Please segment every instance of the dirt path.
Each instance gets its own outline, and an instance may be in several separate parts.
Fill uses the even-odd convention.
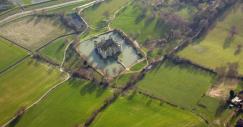
[[[37,104],[41,101],[53,91],[59,86],[65,82],[66,81],[70,79],[70,76],[67,72],[67,77],[62,81],[58,83],[51,88],[47,91],[37,100],[32,104],[25,109],[24,112],[28,111],[28,110]],[[7,127],[12,121],[18,117],[17,115],[16,115],[11,118],[11,119],[1,126],[2,127]]]

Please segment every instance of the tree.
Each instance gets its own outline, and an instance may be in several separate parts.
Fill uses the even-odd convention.
[[[218,76],[218,80],[224,79],[227,73],[227,68],[224,66],[220,67],[217,67],[215,70]]]
[[[233,99],[236,95],[234,91],[232,90],[230,90],[229,95],[229,99]]]
[[[237,46],[234,54],[236,55],[240,54],[241,51],[243,46],[240,44],[238,45]]]
[[[228,34],[227,40],[230,42],[233,40],[234,36],[238,33],[237,30],[236,26],[232,25],[234,26],[231,26],[231,27]]]
[[[239,76],[238,75],[238,71],[239,65],[236,61],[236,63],[230,63],[228,64],[228,68],[227,77],[231,77],[231,78]]]
[[[236,127],[243,127],[243,120],[241,119],[239,119],[236,124]]]
[[[107,20],[110,16],[110,15],[109,11],[105,11],[103,14],[103,15]]]

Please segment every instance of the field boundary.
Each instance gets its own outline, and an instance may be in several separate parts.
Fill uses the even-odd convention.
[[[185,108],[178,105],[174,104],[159,97],[155,96],[154,96],[150,93],[149,92],[145,92],[144,90],[137,88],[135,89],[138,90],[138,93],[150,98],[154,100],[159,100],[157,101],[163,102],[173,107],[181,109],[181,110],[191,112],[193,114],[194,114],[200,118],[202,119],[200,120],[203,120],[208,126],[210,122],[205,118],[199,114],[190,110],[188,110]]]
[[[63,37],[68,37],[66,36],[75,35],[79,33],[77,32],[72,32],[70,33],[64,34],[57,37],[47,42],[47,43],[40,47],[34,50],[37,52],[38,52],[52,43],[57,40]]]
[[[6,40],[19,47],[22,49],[23,49],[29,52],[30,53],[34,53],[32,51],[27,48],[26,48],[23,46],[19,44],[14,41],[11,40],[6,37],[5,37],[2,35],[0,35],[0,37]]]
[[[65,79],[62,81],[58,83],[52,87],[47,91],[37,100],[26,108],[25,108],[23,112],[25,112],[29,110],[31,108],[36,105],[40,102],[46,98],[44,97],[47,97],[50,93],[56,89],[66,81],[70,79],[70,76],[67,72],[67,76],[66,79]],[[17,114],[16,115],[11,118],[11,119],[1,126],[2,127],[6,127],[12,122],[20,116],[22,116]]]
[[[20,59],[16,62],[12,64],[0,71],[0,76],[5,72],[19,64],[27,58],[31,56],[29,53],[28,55]]]
[[[217,75],[217,72],[213,69],[202,66],[191,61],[187,59],[182,58],[177,56],[169,55],[167,55],[166,58],[176,64],[182,64],[189,65],[194,67],[205,71],[213,74]],[[243,81],[243,76],[239,75],[235,77],[229,77],[227,78],[235,79]]]

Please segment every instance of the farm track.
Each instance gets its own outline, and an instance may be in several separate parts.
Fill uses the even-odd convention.
[[[103,105],[93,113],[94,115],[87,119],[84,125],[84,127],[89,127],[100,113],[108,107],[122,94],[132,89],[137,85],[135,84],[141,80],[141,79],[138,78],[137,80],[132,82],[133,83],[129,83],[123,88],[121,88],[119,92],[114,94],[114,96],[108,100],[106,101],[110,103],[106,103]],[[189,45],[191,40],[195,40],[201,37],[202,35],[203,29],[200,29],[193,37],[182,40],[180,44],[169,52],[167,55],[168,56],[172,56],[183,49]],[[162,56],[163,57],[159,60],[154,62],[155,63],[148,64],[148,65],[144,67],[143,71],[140,72],[138,77],[143,76],[149,71],[153,69],[155,64],[155,66],[158,64],[163,64],[164,62],[167,58]],[[169,102],[163,101],[165,100],[157,97],[154,97],[149,94],[141,92],[140,93],[148,96],[152,98],[153,99],[160,100],[165,102],[169,104],[175,106],[173,107],[178,107],[182,109],[183,109],[182,107],[175,105]],[[211,69],[206,68],[196,65],[196,66],[194,65],[192,66],[200,68],[208,72],[212,73],[215,71],[211,71]],[[208,120],[207,120],[199,114],[192,112],[195,114],[203,120],[207,124],[209,124]],[[148,70],[145,69],[150,66],[151,66],[152,66],[152,69]],[[213,20],[215,21],[211,24],[214,24],[216,20]],[[109,25],[108,23],[108,28],[110,29]],[[218,19],[218,17],[215,18]],[[243,79],[239,78],[242,80],[243,80]],[[191,64],[193,64],[192,62]]]
[[[136,83],[136,82],[140,81],[139,79],[131,83],[128,84],[117,93],[115,93],[113,97],[109,98],[107,101],[112,103],[106,103],[104,104],[94,112],[95,114],[95,115],[86,120],[84,127],[89,127],[95,119],[99,114],[100,112],[104,110],[114,102],[120,95],[130,90],[135,87]],[[50,89],[40,98],[34,103],[27,108],[28,109],[35,105],[42,100],[50,93],[54,90],[61,84],[66,81],[71,77],[68,74],[68,78],[54,86],[54,87]],[[168,55],[172,55],[186,47],[189,43],[189,39],[187,40],[183,40],[181,44],[172,50]],[[156,63],[147,64],[143,70],[139,73],[140,76],[144,75],[148,71],[143,71],[149,66],[153,66],[159,63],[160,64],[161,64],[165,61],[166,57],[162,57],[164,58],[160,60],[155,62]],[[0,20],[0,25],[5,22],[9,20],[12,20],[16,15],[17,17],[20,15],[25,16],[32,13],[34,11],[26,11],[28,12],[18,14],[11,16],[8,17],[8,18],[1,21]],[[153,99],[162,101],[176,107],[182,108],[178,106],[170,103],[171,102],[166,102],[166,101],[160,98],[154,97],[150,94],[140,91],[139,91],[140,93],[150,97]],[[50,7],[52,8],[46,7],[46,8],[52,10],[50,9],[55,9],[61,7],[71,4],[82,1],[83,0],[77,0],[74,2],[75,1],[65,3],[64,5],[62,4],[55,6]],[[64,54],[64,57],[63,61],[61,65],[64,63],[65,59],[65,55],[68,48],[71,43],[66,47]],[[197,38],[199,38],[198,37],[202,31],[201,29],[192,39]],[[6,127],[10,122],[16,118],[16,115],[15,118],[12,119],[2,126],[2,127]],[[52,42],[49,42],[49,43],[41,47],[40,49],[50,44]],[[206,120],[199,115],[197,115],[201,118],[207,123],[207,120]],[[45,8],[43,8],[39,10],[37,11],[41,11],[45,9]],[[111,29],[109,25],[111,24],[108,24],[108,28]],[[89,28],[93,29],[93,28],[87,25]],[[116,13],[115,15],[114,13],[114,19],[115,17]],[[84,19],[85,23],[87,22]],[[95,4],[93,3],[91,2],[91,4]],[[21,62],[20,60],[19,64]],[[26,15],[24,14],[27,13]],[[242,79],[243,81],[243,76]],[[194,111],[193,113],[195,114]],[[95,2],[94,0],[93,2]],[[1,71],[0,73],[1,75]]]
[[[3,70],[0,71],[0,75],[1,74],[5,72],[13,67],[17,65],[27,58],[28,57],[32,55],[34,55],[34,51],[31,50],[5,37],[1,35],[0,36],[0,37],[6,40],[7,40],[13,44],[27,51],[28,51],[29,55],[21,59],[15,63],[11,65]],[[73,1],[57,5],[49,6],[51,7],[46,7],[39,9],[36,10],[43,11],[41,10],[51,9],[62,8],[62,7],[78,3],[83,1],[85,0],[76,0],[74,1]],[[74,35],[78,33],[74,32],[72,33],[70,33],[62,35],[50,41],[44,45],[39,48],[35,50],[37,52],[42,49],[46,47],[54,41],[60,38],[65,37],[70,35]],[[78,7],[79,8],[86,8],[92,6],[97,1],[93,1],[91,2]],[[4,19],[5,22],[7,20],[11,20],[11,18],[17,16],[22,13],[17,13],[16,15],[9,16],[8,19]],[[31,13],[33,10],[31,11],[22,12],[24,13],[31,14],[33,13]],[[87,22],[84,20],[83,20],[87,26],[88,26]],[[0,26],[3,21],[3,20],[0,20]],[[25,16],[27,15],[23,15],[23,17]],[[53,62],[48,62],[51,63]],[[65,52],[64,54],[66,54]],[[10,16],[10,19],[9,18]],[[66,50],[65,51],[66,53]]]
[[[16,45],[22,49],[23,49],[29,52],[29,54],[15,63],[11,65],[5,69],[1,71],[0,70],[0,75],[7,71],[8,70],[14,67],[32,55],[34,55],[34,52],[18,44],[11,40],[0,35],[2,38],[7,40],[15,45]],[[29,106],[24,110],[25,112],[29,109],[37,104],[41,101],[53,91],[59,86],[65,82],[65,81],[69,80],[71,76],[67,72],[67,78],[54,86],[47,91],[36,101]],[[7,21],[11,21],[25,16],[31,15],[33,12],[33,10],[30,11],[22,12],[23,13],[18,13],[14,15],[12,15],[2,20],[0,20],[0,26],[4,24],[5,22],[8,23]],[[64,7],[69,5],[76,4],[85,0],[76,0],[74,1],[68,2],[61,4],[55,5],[48,7],[46,7],[39,9],[34,10],[34,11],[38,11],[55,9]],[[70,33],[68,34],[62,35],[50,41],[46,44],[36,50],[37,51],[41,50],[42,49],[50,44],[54,41],[62,37],[65,37],[71,35],[77,34],[75,31],[74,33]],[[93,1],[78,7],[79,8],[86,8],[91,6],[96,3],[96,0]],[[15,116],[11,118],[11,119],[1,126],[2,127],[6,127],[19,116],[15,115]],[[69,43],[65,50],[64,54],[65,56],[66,52],[68,48],[71,43]],[[61,68],[63,66],[60,66],[60,71],[62,72],[63,71]],[[64,55],[64,57],[63,61],[61,65],[64,63],[65,57]],[[84,31],[86,31],[88,27],[87,28],[80,34],[84,33]],[[88,25],[85,20],[83,21],[86,23],[87,27]],[[101,0],[100,2],[102,2]],[[51,65],[51,62],[50,63]]]
[[[70,76],[67,72],[67,76],[66,79],[65,79],[62,81],[58,83],[51,88],[47,91],[37,100],[25,109],[24,112],[28,111],[28,110],[37,104],[41,101],[45,99],[45,97],[46,97],[59,86],[61,85],[66,81],[70,79]],[[6,127],[19,116],[17,115],[14,116],[7,122],[0,127]]]

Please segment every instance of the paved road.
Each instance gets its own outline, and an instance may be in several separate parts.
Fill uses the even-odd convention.
[[[7,17],[7,18],[0,20],[0,25],[2,25],[3,24],[14,20],[25,16],[31,15],[36,12],[40,12],[44,10],[46,11],[50,11],[55,9],[62,8],[66,6],[68,6],[78,4],[81,2],[86,1],[84,0],[73,0],[75,1],[71,1],[60,4],[50,6],[41,8],[28,11],[24,11],[13,15]],[[78,7],[79,8],[83,7],[87,7],[91,6],[96,3],[98,2],[102,2],[99,0],[96,0],[92,1],[88,3]]]

